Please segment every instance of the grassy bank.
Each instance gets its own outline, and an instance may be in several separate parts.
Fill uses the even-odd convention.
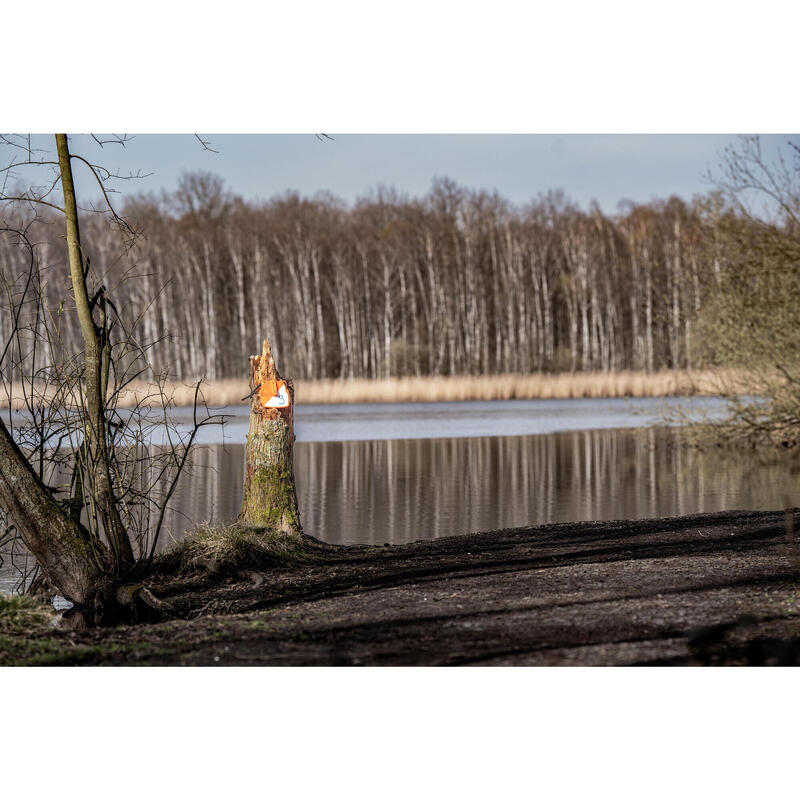
[[[716,371],[680,371],[664,370],[656,372],[635,371],[478,376],[398,377],[386,379],[341,379],[301,380],[296,382],[296,402],[303,404],[318,404],[384,402],[434,402],[480,400],[654,397],[717,394],[722,381],[729,383],[732,374]],[[240,405],[249,391],[246,380],[227,379],[204,383],[202,392],[206,401],[210,406]],[[130,407],[141,401],[155,403],[159,397],[147,383],[132,384],[120,402],[123,407]],[[182,381],[166,385],[166,394],[177,405],[191,405],[194,395],[194,387]],[[22,388],[15,385],[11,407],[22,407]]]

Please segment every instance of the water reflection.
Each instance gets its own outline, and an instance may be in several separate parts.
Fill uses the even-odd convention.
[[[583,520],[646,518],[733,509],[773,509],[800,504],[800,463],[791,453],[735,454],[716,448],[704,452],[684,444],[676,428],[575,431],[528,436],[320,442],[296,442],[295,471],[302,524],[308,534],[335,543],[399,543],[498,528]],[[179,538],[196,522],[232,520],[240,509],[244,468],[244,446],[215,444],[197,447],[193,469],[178,488],[162,545]],[[9,590],[18,578],[6,553],[0,553],[0,589]]]
[[[591,430],[532,436],[296,443],[295,470],[302,523],[306,532],[326,541],[342,543],[398,543],[497,528],[583,520],[657,517],[730,509],[772,509],[782,507],[787,496],[794,505],[800,504],[797,461],[774,457],[766,460],[717,450],[702,451],[683,445],[676,429],[642,430]],[[193,477],[186,481],[175,503],[176,515],[170,523],[176,536],[192,521],[235,518],[240,506],[244,453],[241,445],[199,447]]]
[[[679,428],[633,428],[654,423],[664,411],[666,400],[500,401],[491,404],[479,403],[297,407],[295,469],[302,524],[308,533],[326,541],[341,543],[398,543],[497,528],[583,520],[657,517],[730,509],[778,509],[789,503],[800,506],[800,463],[788,452],[759,457],[716,449],[701,452],[682,443]],[[174,499],[161,546],[180,538],[196,522],[234,520],[241,505],[247,409],[235,408],[225,429],[212,427],[195,453],[192,474],[184,477]],[[719,398],[691,398],[680,401],[692,415],[719,415],[725,406]],[[0,589],[9,589],[17,579],[6,552],[0,552]]]

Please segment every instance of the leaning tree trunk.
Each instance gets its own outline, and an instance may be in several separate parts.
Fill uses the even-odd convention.
[[[249,378],[251,394],[251,407],[249,433],[247,437],[244,494],[240,521],[247,525],[272,529],[293,536],[302,535],[294,481],[293,462],[293,444],[294,440],[293,421],[294,393],[292,381],[281,379],[276,368],[268,339],[264,339],[261,356],[251,356]]]
[[[102,544],[93,540],[88,530],[68,514],[38,477],[0,419],[0,504],[45,575],[67,599],[79,606],[94,598],[99,591],[108,590],[107,566],[110,559]]]
[[[114,572],[113,558],[105,545],[95,537],[59,503],[34,471],[0,417],[0,505],[51,585],[76,607],[69,612],[72,627],[93,626],[125,621],[158,619],[171,610],[169,605],[157,599],[141,582],[121,582]]]

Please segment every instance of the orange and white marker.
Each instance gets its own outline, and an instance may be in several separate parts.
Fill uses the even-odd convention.
[[[259,398],[263,406],[269,408],[284,408],[289,406],[289,399],[288,390],[286,384],[283,380],[273,380],[263,382],[259,392]]]

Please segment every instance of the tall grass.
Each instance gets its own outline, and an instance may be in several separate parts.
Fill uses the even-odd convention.
[[[273,530],[244,526],[237,523],[226,525],[200,524],[162,558],[162,563],[177,562],[183,570],[190,570],[200,567],[215,572],[268,568],[277,565],[290,565],[303,559],[303,542],[299,537],[289,536]]]
[[[484,400],[641,397],[705,394],[714,394],[717,375],[709,372],[667,371],[653,373],[623,371],[614,373],[608,372],[482,376],[401,377],[382,380],[321,380],[298,383],[296,396],[299,403],[411,402],[426,402]]]
[[[54,613],[53,608],[45,605],[38,600],[28,595],[8,595],[0,592],[0,633],[18,632],[48,625],[53,619]]]
[[[657,372],[632,371],[482,376],[396,377],[385,379],[332,379],[297,381],[295,400],[302,404],[363,403],[372,402],[432,402],[478,400],[656,397],[718,394],[722,385],[729,387],[736,377],[733,372],[702,370],[665,370]],[[241,405],[249,391],[246,380],[226,379],[203,384],[202,394],[207,404],[212,406]],[[191,405],[194,395],[194,386],[176,382],[166,386],[167,394],[177,406]],[[130,407],[153,392],[147,383],[132,384],[121,400],[120,407]],[[11,406],[18,409],[22,404],[21,388],[15,386]]]

